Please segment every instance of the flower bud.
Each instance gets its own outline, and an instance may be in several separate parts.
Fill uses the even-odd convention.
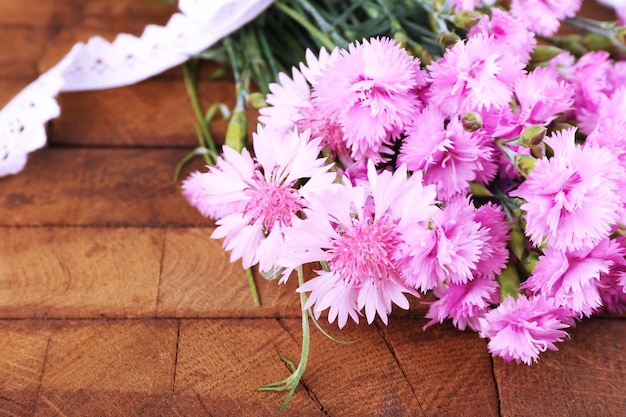
[[[524,269],[528,276],[532,275],[533,272],[537,264],[539,259],[539,255],[537,252],[531,251],[522,259],[522,265]]]
[[[458,12],[453,16],[453,23],[458,27],[467,30],[471,29],[475,25],[479,22],[481,18],[481,14],[477,13],[476,11],[468,10],[462,10]]]
[[[576,56],[581,56],[588,52],[588,51],[584,46],[582,42],[582,36],[577,34],[569,35],[557,38],[555,37],[550,39],[554,42],[560,47],[567,50]]]
[[[470,184],[470,190],[471,194],[475,197],[493,197],[493,195],[489,189],[484,185],[480,183],[475,181],[471,181]]]
[[[615,36],[615,39],[623,45],[626,45],[626,26],[617,26],[619,27],[615,27],[613,31]]]
[[[528,148],[530,148],[541,144],[547,132],[547,128],[543,126],[533,126],[524,130],[520,136],[519,141],[519,145]]]
[[[521,153],[516,153],[514,160],[516,170],[524,177],[527,178],[533,170],[535,165],[536,159],[529,155]]]
[[[506,267],[498,277],[498,282],[500,286],[500,292],[501,300],[506,299],[509,295],[517,299],[519,292],[520,279],[515,265],[510,260]]]
[[[552,59],[564,51],[557,47],[549,45],[537,45],[531,55],[531,63],[541,63],[546,62]]]
[[[233,114],[229,122],[226,134],[225,145],[226,145],[240,152],[243,148],[245,144],[245,139],[247,136],[247,117],[244,111],[240,110],[236,110]]]
[[[511,231],[509,237],[508,246],[512,253],[519,259],[523,259],[526,248],[526,239],[522,228],[518,222],[513,222]]]
[[[257,109],[268,106],[265,100],[265,96],[262,93],[258,92],[252,92],[248,97],[246,101],[246,104],[250,107],[256,109]]]
[[[459,35],[449,32],[445,32],[447,33],[442,33],[438,36],[438,40],[442,45],[445,49],[447,49],[451,47],[457,43],[460,39]]]
[[[465,131],[470,132],[475,132],[483,127],[483,122],[482,118],[478,113],[472,112],[468,112],[463,115],[461,119],[462,125]]]
[[[546,155],[546,145],[543,143],[540,144],[535,146],[531,146],[531,155],[536,158],[539,159],[544,158]]]
[[[613,48],[613,44],[607,37],[600,34],[593,33],[589,33],[583,37],[582,41],[586,48],[591,51],[599,51],[604,50],[609,51]]]

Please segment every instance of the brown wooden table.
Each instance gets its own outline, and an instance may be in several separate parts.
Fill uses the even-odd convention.
[[[0,180],[0,415],[17,416],[260,416],[273,415],[283,401],[284,393],[254,392],[256,388],[290,374],[277,353],[298,361],[301,337],[299,306],[294,283],[284,286],[258,278],[263,307],[254,307],[239,263],[231,265],[219,242],[208,239],[214,225],[188,206],[171,180],[176,164],[196,143],[192,114],[179,70],[175,69],[138,85],[114,90],[59,95],[63,115],[49,124],[49,147],[33,153],[23,173]],[[423,331],[425,308],[415,301],[411,312],[395,311],[388,325],[349,325],[341,332],[328,325],[338,337],[355,341],[341,346],[313,330],[309,367],[284,416],[493,416],[626,416],[626,320],[622,317],[603,317],[581,322],[558,353],[547,352],[532,366],[509,364],[488,355],[485,342],[472,332],[458,332],[449,323]],[[75,42],[96,34],[111,38],[120,31],[138,34],[147,23],[165,23],[175,7],[157,7],[141,0],[64,1],[0,0],[0,104],[4,104],[19,90],[63,56]],[[206,105],[216,100],[232,101],[233,85],[227,81],[202,82],[200,88]],[[217,123],[218,136],[223,137],[225,125]],[[198,160],[188,171],[203,167]]]

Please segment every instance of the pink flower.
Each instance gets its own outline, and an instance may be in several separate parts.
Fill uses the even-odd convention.
[[[548,350],[558,350],[554,343],[563,341],[568,335],[564,329],[570,326],[571,317],[566,309],[554,305],[551,300],[540,296],[530,298],[520,295],[516,300],[512,297],[507,297],[497,308],[490,311],[483,317],[479,318],[481,337],[490,339],[488,346],[489,352],[508,361],[515,360],[518,364],[523,362],[529,365],[537,360],[540,353]]]
[[[338,326],[343,328],[349,316],[357,323],[359,312],[364,309],[367,320],[371,324],[377,313],[385,323],[394,303],[402,308],[408,308],[408,301],[403,293],[418,295],[403,282],[407,255],[406,235],[421,227],[438,210],[434,203],[435,194],[433,187],[423,187],[420,173],[407,178],[406,167],[401,167],[394,173],[387,171],[377,173],[371,161],[368,166],[368,186],[360,185],[354,186],[347,182],[314,196],[308,208],[303,209],[305,218],[299,221],[287,232],[282,253],[278,263],[289,271],[302,264],[313,262],[326,262],[328,270],[317,272],[318,276],[304,283],[297,291],[311,293],[305,308],[314,307],[313,311],[318,318],[322,311],[329,308],[329,322],[338,319]]]
[[[474,220],[480,224],[482,229],[486,230],[484,245],[475,268],[475,275],[495,279],[505,267],[509,257],[509,252],[507,248],[507,244],[509,237],[510,227],[502,210],[501,206],[495,205],[490,202],[477,208],[474,214]]]
[[[507,106],[511,99],[513,86],[516,79],[524,73],[523,69],[524,65],[518,57],[508,52],[504,52],[492,36],[479,34],[463,42],[457,42],[452,48],[448,49],[440,60],[430,64],[427,68],[430,74],[431,85],[428,95],[448,117],[469,111],[489,110],[493,108],[501,108]]]
[[[626,312],[626,260],[622,257],[617,264],[612,267],[610,273],[601,275],[600,295],[602,299],[603,310],[608,312],[621,314]]]
[[[269,83],[270,92],[266,97],[267,107],[259,108],[259,122],[273,129],[286,132],[292,130],[296,123],[306,124],[307,115],[314,110],[311,95],[311,86],[315,84],[317,79],[322,76],[325,69],[336,60],[339,54],[338,47],[329,54],[323,47],[317,57],[308,49],[305,54],[306,63],[300,63],[299,69],[293,67],[291,79],[286,73],[278,73],[278,83]],[[317,137],[317,133],[313,130],[312,137]],[[307,127],[302,127],[301,131],[305,131]]]
[[[582,132],[589,133],[595,126],[597,120],[595,116],[600,102],[612,91],[614,86],[610,83],[608,78],[611,73],[611,63],[608,52],[604,51],[597,51],[584,54],[579,60],[572,65],[562,65],[558,66],[559,72],[566,81],[571,84],[575,92],[574,110],[576,115],[581,119],[579,126]],[[560,61],[564,61],[565,57],[560,57]]]
[[[217,239],[224,238],[224,248],[231,251],[231,263],[241,258],[244,267],[248,268],[258,263],[262,271],[273,270],[285,229],[290,227],[298,214],[306,205],[306,198],[313,192],[331,185],[336,178],[323,159],[319,159],[319,140],[310,140],[309,132],[281,134],[259,126],[254,138],[255,161],[245,149],[242,154],[224,146],[224,157],[206,173],[192,175],[185,183],[184,188],[191,204],[197,207],[204,213],[211,213],[211,205],[217,206],[215,213],[222,209],[222,205],[228,205],[228,210],[224,210],[225,215],[216,222],[217,226],[211,237]],[[299,181],[307,179],[305,185],[299,186]]]
[[[619,194],[619,179],[625,174],[617,159],[607,148],[592,146],[578,146],[575,142],[575,128],[556,132],[544,141],[554,150],[554,157],[537,160],[534,169],[526,180],[512,195],[523,198],[525,202],[521,207],[526,213],[526,233],[534,244],[538,246],[544,243],[556,250],[576,250],[586,246],[594,246],[607,237],[620,215],[622,204]]]
[[[574,90],[570,85],[561,80],[557,73],[554,69],[547,67],[537,67],[536,69],[524,76],[518,78],[515,83],[514,91],[519,107],[517,118],[517,123],[523,126],[540,125],[546,125],[553,121],[559,114],[569,112],[574,102]]]
[[[214,167],[209,168],[210,175],[197,171],[192,173],[182,184],[182,194],[192,206],[199,210],[203,216],[212,218],[217,220],[234,213],[241,212],[245,206],[245,202],[237,196],[246,188],[246,180],[253,175],[255,168],[255,162],[246,148],[240,154],[230,147],[224,147],[223,154],[218,160]]]
[[[600,293],[601,285],[601,275],[609,273],[612,266],[621,259],[623,260],[626,250],[614,240],[605,239],[594,247],[568,252],[564,252],[549,248],[540,257],[532,276],[521,286],[537,294],[554,299],[555,304],[569,309],[573,314],[589,316],[600,308],[602,304]]]
[[[521,61],[526,63],[530,60],[530,56],[536,44],[534,33],[526,29],[520,21],[515,19],[507,12],[496,7],[490,8],[491,18],[486,15],[482,17],[478,23],[469,30],[468,37],[472,37],[479,34],[492,35],[495,40],[497,45],[503,50],[507,50],[519,57]]]
[[[488,141],[481,136],[481,132],[466,132],[457,117],[453,118],[444,128],[445,121],[444,117],[435,107],[427,106],[407,129],[405,140],[401,148],[398,163],[406,164],[411,171],[424,170],[424,183],[436,185],[438,198],[442,200],[448,200],[455,195],[468,192],[470,187],[469,182],[478,179],[479,175],[489,175],[486,180],[492,179],[495,175],[496,167],[491,160],[493,148],[487,145]]]
[[[626,87],[620,87],[610,98],[606,98],[601,101],[596,115],[597,119],[595,126],[585,141],[585,146],[592,146],[606,148],[617,158],[621,167],[626,171]],[[626,177],[623,176],[617,179],[619,185],[618,192],[624,205],[620,211],[619,223],[626,224],[626,194]]]
[[[549,36],[553,35],[558,31],[561,21],[569,17],[574,17],[580,8],[583,0],[512,0],[510,9],[512,15],[526,26],[530,30],[540,35]]]
[[[389,143],[390,137],[398,135],[415,115],[421,105],[414,90],[425,81],[417,59],[413,58],[387,38],[378,39],[373,38],[359,43],[350,44],[348,51],[341,51],[341,56],[330,66],[314,88],[314,102],[323,117],[331,120],[336,117],[344,133],[347,145],[355,158],[366,158],[379,159],[379,152],[383,146]]]
[[[609,98],[605,98],[600,102],[596,113],[597,119],[595,126],[586,139],[585,143],[609,148],[613,154],[617,156],[622,166],[626,168],[626,87],[621,87]]]
[[[455,9],[455,11],[464,10],[473,10],[478,6],[484,3],[484,1],[482,0],[451,0],[450,3],[450,7]]]
[[[442,323],[446,319],[451,318],[455,327],[461,330],[465,330],[467,326],[476,331],[480,329],[478,317],[485,313],[490,305],[499,299],[498,287],[498,282],[493,278],[489,278],[482,276],[462,284],[453,284],[443,285],[443,292],[435,290],[439,297],[437,301],[430,303],[430,307],[425,317],[431,319],[424,327],[424,330],[437,322]]]
[[[459,195],[452,199],[443,210],[434,214],[429,229],[416,229],[409,237],[408,243],[411,249],[408,265],[410,272],[404,277],[406,284],[425,292],[445,282],[456,284],[463,284],[472,279],[483,250],[488,230],[474,220],[474,213],[475,209],[468,198]]]

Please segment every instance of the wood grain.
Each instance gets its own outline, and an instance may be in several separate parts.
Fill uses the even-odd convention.
[[[119,317],[154,317],[156,309],[160,266],[159,262],[163,248],[163,229],[91,228],[0,228],[0,318],[54,317],[60,318]]]
[[[45,358],[50,336],[48,328],[39,321],[12,321],[0,320],[0,415],[17,416],[29,415],[34,410],[37,399]]]
[[[416,387],[412,386],[376,325],[367,326],[350,323],[340,331],[335,324],[330,324],[326,321],[321,321],[322,326],[335,337],[352,342],[348,344],[340,344],[327,338],[314,328],[312,330],[310,364],[304,377],[302,384],[317,400],[329,415],[373,416],[377,415],[400,416],[404,415],[417,416],[429,415],[425,409],[429,405],[421,403]],[[280,320],[296,341],[301,339],[301,323],[295,320]]]
[[[59,96],[59,102],[63,110],[61,116],[52,123],[52,144],[95,146],[112,145],[118,146],[191,147],[199,146],[195,126],[196,120],[183,81],[182,75],[170,78],[161,77],[128,87],[90,92],[64,93]],[[232,82],[223,81],[199,82],[198,89],[205,111],[213,102],[224,102],[232,109],[234,105],[234,92]],[[213,127],[216,142],[223,143],[227,126],[226,122],[217,117]],[[120,107],[125,108],[123,112],[119,111]]]
[[[538,363],[529,366],[507,363],[494,358],[494,374],[497,379],[502,412],[502,416],[527,416],[531,415],[552,416],[576,415],[599,416],[624,416],[626,411],[626,352],[624,345],[626,330],[626,321],[622,319],[590,319],[579,323],[571,332],[571,340],[558,344],[559,352],[549,351],[541,354]]]
[[[60,95],[62,116],[49,124],[49,147],[33,153],[25,170],[18,175],[0,179],[0,416],[273,416],[287,393],[255,392],[258,387],[290,375],[278,353],[298,362],[301,340],[300,309],[293,279],[285,286],[256,277],[263,306],[254,308],[240,263],[231,264],[219,241],[209,239],[215,224],[189,206],[171,181],[177,162],[196,145],[192,114],[179,68],[133,86],[114,90]],[[490,358],[484,341],[472,332],[458,332],[448,323],[422,331],[427,306],[412,298],[410,311],[395,309],[388,324],[349,324],[341,331],[321,317],[322,324],[337,337],[354,341],[348,345],[338,345],[313,328],[308,368],[284,416],[583,416],[623,416],[626,409],[624,390],[626,383],[626,315],[583,321],[572,332],[572,339],[559,345],[560,352],[546,352],[529,368]],[[118,31],[139,34],[147,23],[165,23],[176,6],[156,7],[147,0],[104,0],[22,1],[0,0],[0,106],[66,53],[74,43],[98,34],[112,40]],[[202,79],[199,86],[204,107],[217,100],[232,103],[232,83]],[[585,1],[585,14],[611,13]],[[226,124],[220,120],[215,127],[217,141],[223,140]],[[197,159],[184,172],[203,168],[203,162]]]
[[[128,149],[46,148],[31,154],[25,170],[19,175],[0,178],[0,224],[25,226],[42,225],[113,225],[117,226],[192,225],[209,225],[214,224],[199,214],[196,210],[187,204],[180,191],[180,183],[174,185],[173,177],[176,166],[186,153],[186,150],[166,149]],[[203,169],[203,162],[199,158],[184,171],[183,178],[193,169]]]
[[[288,376],[290,372],[278,357],[278,353],[294,359],[299,358],[300,350],[298,345],[276,319],[233,319],[229,320],[184,320],[181,324],[175,391],[176,395],[184,398],[176,407],[181,415],[250,416],[274,416],[285,396],[286,392],[254,392],[257,388]],[[289,407],[283,415],[288,416],[320,416],[327,415],[319,408],[319,404],[306,390],[299,387],[294,394]],[[347,393],[347,403],[355,399]]]
[[[298,282],[294,279],[290,280],[287,285],[279,285],[277,281],[269,281],[257,275],[255,280],[260,294],[262,307],[254,307],[246,276],[240,262],[230,263],[229,256],[221,247],[221,242],[209,238],[213,229],[199,228],[168,229],[166,234],[158,303],[158,315],[166,317],[262,317],[285,316],[300,317],[299,295],[295,292]]]
[[[157,415],[166,410],[172,395],[175,371],[178,334],[178,322],[173,320],[113,321],[64,321],[51,322],[51,335],[38,399],[36,416],[98,416]]]
[[[411,385],[426,415],[468,415],[497,416],[499,407],[495,381],[491,373],[492,362],[486,348],[486,342],[478,337],[476,333],[468,331],[462,332],[456,329],[449,323],[431,327],[424,331],[422,327],[426,324],[427,320],[400,319],[392,321],[388,327],[380,327],[382,333],[397,361]]]

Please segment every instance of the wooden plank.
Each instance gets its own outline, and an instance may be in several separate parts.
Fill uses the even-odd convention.
[[[23,416],[31,414],[36,403],[49,339],[49,332],[47,327],[36,321],[0,321],[0,415],[14,416]]]
[[[23,0],[19,2],[8,0],[0,1],[0,78],[34,78],[57,63],[71,48],[76,42],[83,42],[96,35],[112,40],[120,32],[140,35],[147,24],[165,24],[171,15],[178,10],[175,4],[164,6],[147,1],[125,0],[93,1],[76,0],[52,1]]]
[[[63,151],[44,149],[31,154],[24,170],[17,175],[0,178],[0,221],[5,226],[54,224],[65,223],[75,224],[78,202],[81,196],[81,181],[87,169],[85,162],[86,151],[81,149]]]
[[[400,367],[413,388],[426,415],[465,415],[498,416],[498,398],[493,378],[491,360],[484,341],[475,333],[470,331],[462,332],[454,328],[449,322],[422,330],[428,320],[402,319],[391,319],[389,327],[381,327],[382,332]]]
[[[163,248],[163,229],[119,228],[0,228],[0,318],[52,317],[63,318],[114,317],[150,317],[155,316],[161,256]]]
[[[27,0],[22,0],[18,2],[10,0],[0,0],[0,29],[5,27],[18,26],[26,27],[32,30],[63,25],[74,16],[75,17],[78,10],[84,1],[75,0],[53,1]]]
[[[192,148],[199,145],[195,127],[196,120],[186,90],[182,75],[173,78],[158,77],[130,86],[107,90],[60,94],[58,99],[63,113],[53,124],[50,143],[55,144],[93,146],[113,145],[118,146],[183,146]],[[224,79],[220,81],[203,82],[199,84],[198,91],[204,110],[216,102],[226,102],[231,109],[234,104],[234,87],[231,80]],[[227,123],[217,118],[212,130],[217,141],[223,144]]]
[[[18,26],[12,27],[0,26],[0,79],[5,80],[19,80],[24,81],[24,86],[38,77],[40,73],[38,67],[38,62],[44,50],[46,40],[49,34],[44,30],[35,30]],[[4,106],[10,97],[0,102],[0,106]]]
[[[365,321],[360,326],[350,321],[342,331],[335,325],[321,319],[321,325],[335,337],[353,342],[349,344],[340,344],[329,339],[315,328],[311,328],[311,352],[307,369],[303,378],[303,385],[319,402],[327,414],[341,416],[345,415],[364,416],[384,415],[393,416],[416,416],[429,415],[426,411],[428,404],[423,404],[417,390],[423,389],[424,382],[417,386],[413,387],[401,368],[376,324],[368,326]],[[300,320],[280,320],[300,344],[302,331]],[[414,321],[403,321],[408,325],[414,325]],[[299,356],[290,356],[296,363]]]
[[[158,315],[165,317],[262,317],[285,316],[300,317],[299,295],[295,292],[298,282],[293,278],[285,285],[281,285],[276,281],[269,281],[257,275],[256,280],[261,300],[262,307],[254,307],[246,276],[240,262],[230,264],[229,255],[221,247],[221,242],[209,238],[213,229],[205,228],[179,228],[167,229],[162,264],[162,273],[159,290]]]
[[[180,191],[180,183],[174,186],[173,179],[175,168],[187,151],[178,149],[104,149],[87,151],[84,177],[80,186],[81,195],[75,220],[76,224],[133,225],[208,225],[213,223],[201,215],[187,203]],[[194,166],[204,165],[199,158]]]
[[[65,320],[51,323],[52,330],[35,416],[92,416],[165,415],[172,397],[175,371],[178,331],[178,322],[174,320],[154,320],[78,321]]]
[[[626,408],[626,349],[626,319],[592,319],[582,321],[571,333],[571,340],[558,344],[559,352],[548,351],[541,354],[538,362],[530,366],[504,362],[494,358],[494,371],[497,381],[501,404],[502,416],[563,416],[567,415],[612,416],[624,416]]]
[[[0,109],[3,107],[16,95],[32,81],[30,78],[11,79],[0,76]]]
[[[275,319],[224,319],[220,320],[185,320],[181,322],[175,389],[175,411],[182,416],[206,415],[223,416],[274,416],[284,399],[287,392],[255,392],[256,388],[288,376],[289,372],[279,358],[278,352],[294,359],[299,357],[300,349],[287,330]],[[281,416],[320,416],[327,415],[302,387],[298,387],[287,409]]]
[[[18,175],[0,178],[0,224],[9,225],[165,225],[209,225],[213,223],[202,216],[186,202],[180,191],[180,184],[174,185],[172,180],[176,166],[187,152],[179,149],[68,149],[46,148],[31,154],[25,170]],[[198,159],[186,169],[182,179],[193,169],[203,168],[203,161]]]

